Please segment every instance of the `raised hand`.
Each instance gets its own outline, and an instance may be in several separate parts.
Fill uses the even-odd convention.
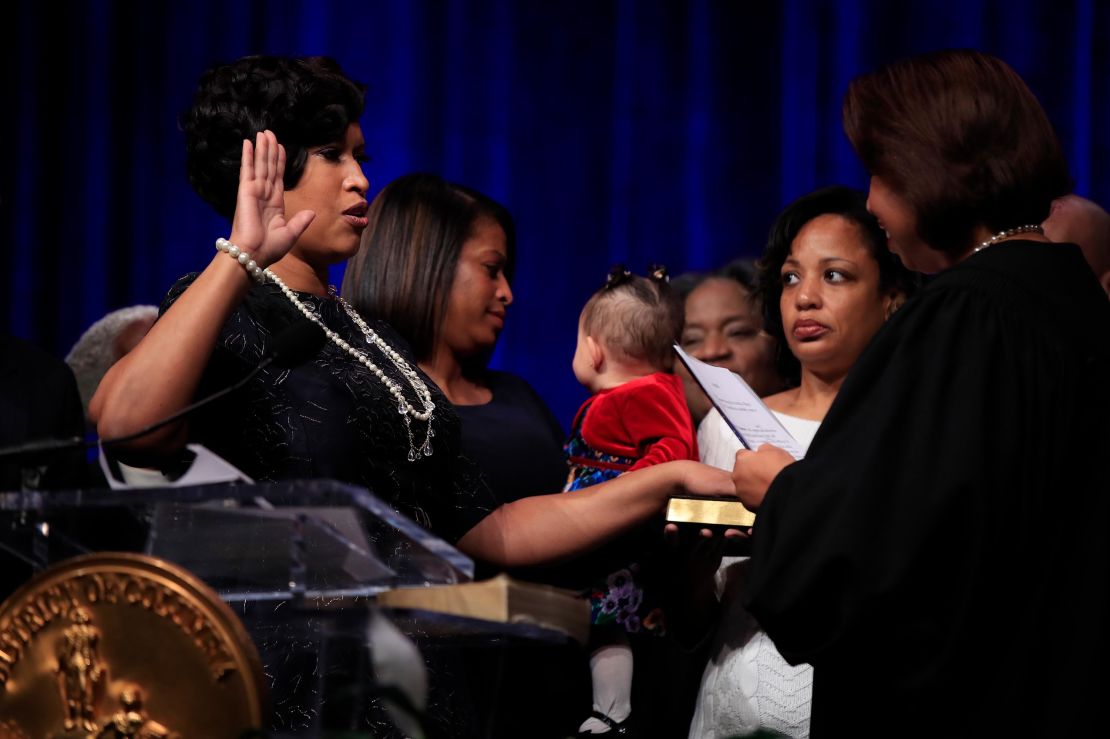
[[[281,259],[292,247],[316,215],[312,210],[301,211],[285,219],[283,178],[287,155],[272,131],[258,132],[254,146],[248,139],[243,142],[238,193],[230,241],[248,254],[263,268]]]

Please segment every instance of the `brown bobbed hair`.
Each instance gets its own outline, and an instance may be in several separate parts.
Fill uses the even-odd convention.
[[[1042,107],[1021,78],[1002,60],[975,50],[951,50],[901,60],[851,82],[843,106],[843,124],[848,137],[867,169],[908,201],[917,218],[918,235],[931,248],[954,255],[962,254],[974,241],[973,231],[981,225],[992,233],[1027,224],[1039,224],[1047,217],[1052,200],[1072,190],[1067,164],[1056,135]]]
[[[511,281],[515,264],[515,228],[510,214],[503,206],[478,191],[449,182],[434,174],[417,173],[401,177],[388,184],[371,203],[359,253],[347,264],[341,292],[359,313],[386,321],[408,342],[419,362],[432,357],[445,318],[460,252],[480,219],[487,218],[498,224],[505,233],[507,254],[505,276]]]

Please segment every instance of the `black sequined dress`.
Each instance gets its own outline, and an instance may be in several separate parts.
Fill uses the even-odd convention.
[[[420,372],[436,404],[433,421],[432,455],[408,462],[409,438],[396,400],[377,376],[329,340],[311,358],[292,368],[267,367],[242,388],[196,414],[190,424],[190,440],[203,444],[257,480],[330,478],[361,485],[443,539],[454,543],[496,506],[477,468],[460,455],[460,420],[451,405],[432,381]],[[229,386],[245,376],[267,355],[273,337],[294,321],[306,320],[274,284],[254,286],[224,325],[196,393],[198,398]],[[298,292],[298,297],[332,330],[361,350],[400,386],[409,402],[420,408],[413,389],[383,352],[370,344],[336,299]],[[368,325],[415,368],[416,364],[405,343],[385,322],[368,320]],[[163,313],[195,279],[195,274],[184,277],[173,286],[162,305]],[[411,420],[417,448],[424,440],[425,422]]]

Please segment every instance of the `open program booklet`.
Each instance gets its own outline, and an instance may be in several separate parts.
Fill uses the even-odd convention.
[[[754,450],[764,443],[769,443],[784,449],[796,459],[803,457],[802,449],[774,414],[742,378],[726,368],[710,365],[689,355],[676,344],[674,348],[677,355],[745,448]]]
[[[803,455],[802,449],[774,414],[742,378],[728,369],[707,364],[689,355],[676,344],[674,348],[677,355],[741,443],[746,449],[755,449],[764,443],[770,443],[783,449],[799,460]],[[740,528],[751,527],[756,515],[747,509],[736,499],[711,499],[684,497],[675,497],[669,502],[666,519],[674,523],[707,527]]]

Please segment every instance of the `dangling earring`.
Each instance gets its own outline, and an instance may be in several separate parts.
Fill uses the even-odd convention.
[[[900,307],[901,307],[905,300],[905,295],[896,295],[891,300],[886,309],[884,320],[889,320]]]

